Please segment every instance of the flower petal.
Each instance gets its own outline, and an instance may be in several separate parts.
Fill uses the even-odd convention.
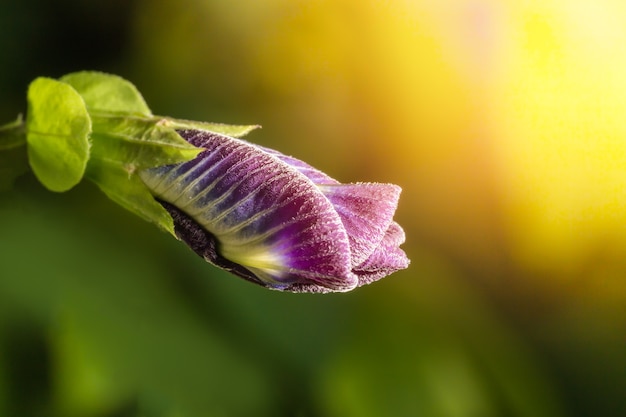
[[[392,184],[366,183],[359,183],[355,184],[323,185],[318,186],[322,192],[331,202],[339,215],[346,230],[350,244],[352,267],[362,264],[374,251],[380,244],[392,220],[396,210],[401,189],[397,186]]]
[[[403,250],[398,247],[405,241],[405,235],[403,230],[396,222],[392,222],[389,227],[381,243],[365,262],[353,269],[359,278],[359,286],[368,284],[401,269],[405,269],[409,266],[410,262]]]
[[[242,266],[264,285],[275,289],[333,291],[344,291],[354,288],[359,281],[351,271],[350,247],[345,228],[331,203],[305,175],[262,149],[244,141],[209,132],[195,131],[180,131],[181,135],[191,143],[206,149],[195,159],[184,164],[161,167],[144,171],[140,176],[158,199],[170,204],[200,226],[208,235],[200,239],[207,248],[212,240],[215,254],[202,255],[208,260],[227,269]],[[200,231],[179,225],[181,239],[186,241],[198,238]],[[219,265],[225,260],[233,265]]]
[[[297,170],[308,178],[317,185],[331,184],[340,184],[340,182],[332,178],[323,172],[298,159],[291,156],[285,155],[273,149],[263,147],[256,145],[261,149],[279,159]]]

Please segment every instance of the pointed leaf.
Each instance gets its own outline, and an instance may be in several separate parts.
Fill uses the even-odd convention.
[[[118,76],[99,72],[87,71],[66,74],[60,80],[72,86],[83,98],[90,112],[106,112],[136,114],[150,116],[151,112],[142,96],[135,86],[130,82]]]
[[[80,95],[69,85],[49,78],[38,78],[29,85],[28,96],[28,112],[26,124],[29,162],[37,178],[48,188],[53,191],[65,191],[71,188],[80,181],[84,173],[89,154],[89,135],[91,131],[91,121],[84,102]]]
[[[201,130],[220,134],[236,138],[242,137],[254,130],[260,128],[260,125],[233,125],[217,123],[200,122],[180,119],[168,118],[164,118],[174,129],[183,130]]]

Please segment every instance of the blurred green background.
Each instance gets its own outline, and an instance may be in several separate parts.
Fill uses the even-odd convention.
[[[0,117],[6,123],[25,110],[25,91],[31,79],[88,69],[117,73],[136,84],[156,114],[216,122],[264,125],[248,139],[301,158],[341,181],[380,181],[400,184],[404,190],[396,218],[406,231],[411,268],[345,295],[295,295],[268,291],[212,268],[179,242],[113,204],[89,182],[61,195],[45,191],[30,174],[20,179],[12,191],[0,194],[0,416],[120,417],[125,416],[463,417],[626,416],[626,61],[626,7],[622,1],[408,0],[106,0],[1,0],[0,5]]]

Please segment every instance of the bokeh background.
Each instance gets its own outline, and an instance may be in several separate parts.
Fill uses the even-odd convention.
[[[626,416],[626,4],[621,0],[572,1],[566,0],[101,0],[1,0],[0,9],[0,117],[6,123],[25,110],[25,91],[31,79],[86,69],[113,72],[135,82],[156,114],[216,122],[264,125],[248,139],[303,159],[341,181],[380,181],[400,184],[404,189],[397,217],[409,236],[404,247],[412,261],[411,268],[350,294],[298,295],[271,292],[214,269],[169,236],[110,202],[94,185],[85,182],[64,195],[47,192],[28,174],[0,196],[0,416],[118,417],[125,416],[463,417]]]

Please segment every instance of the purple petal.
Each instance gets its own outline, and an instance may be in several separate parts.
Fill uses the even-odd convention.
[[[381,243],[365,262],[353,269],[359,278],[359,286],[368,284],[381,278],[399,270],[407,268],[410,262],[405,253],[398,247],[405,241],[405,235],[403,230],[396,222],[392,222],[389,227]]]
[[[348,235],[351,252],[351,266],[354,267],[364,262],[381,243],[393,218],[401,191],[400,187],[390,184],[366,183],[334,185],[323,185],[319,187],[326,197],[330,200],[340,217]]]
[[[351,270],[350,246],[345,228],[331,203],[308,178],[292,167],[259,148],[246,142],[213,133],[196,131],[184,131],[180,134],[193,144],[206,149],[194,160],[183,164],[156,168],[142,172],[142,178],[158,199],[168,203],[198,224],[208,235],[204,241],[212,239],[219,257],[244,268],[257,278],[259,282],[271,288],[310,291],[344,291],[354,288],[359,282]],[[187,242],[193,239],[181,231],[179,236]],[[210,254],[204,257],[215,263],[217,258]],[[199,233],[196,229],[191,235],[197,238]]]
[[[261,149],[284,162],[297,170],[308,178],[317,185],[336,184],[340,184],[338,181],[330,177],[324,173],[302,161],[291,156],[288,156],[269,148],[263,147],[256,145]]]

